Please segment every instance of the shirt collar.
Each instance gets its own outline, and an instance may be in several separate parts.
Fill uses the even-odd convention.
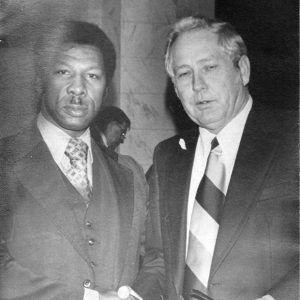
[[[62,161],[64,154],[66,148],[69,141],[72,137],[66,133],[60,128],[55,125],[49,121],[40,113],[39,113],[37,121],[37,125],[45,142],[47,145],[55,161]],[[93,162],[93,158],[91,148],[91,141],[90,130],[89,128],[78,138],[84,141],[88,146],[88,155],[91,162]]]
[[[218,141],[221,147],[222,151],[225,155],[232,151],[233,148],[237,150],[240,142],[246,121],[253,104],[253,101],[250,95],[249,98],[244,108],[217,134]],[[199,127],[200,136],[201,138],[202,146],[205,152],[206,153],[210,151],[211,143],[212,140],[216,135],[211,133],[207,129]]]
[[[107,147],[108,147],[107,139],[105,135],[101,132],[100,133],[101,137],[104,145]]]

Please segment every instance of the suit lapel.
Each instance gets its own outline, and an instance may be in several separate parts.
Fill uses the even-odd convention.
[[[172,269],[170,271],[173,276],[173,281],[178,294],[181,292],[185,263],[186,239],[186,230],[187,208],[190,180],[195,148],[198,136],[198,131],[191,131],[178,140],[177,146],[172,153],[167,159],[164,164],[165,168],[163,172],[165,173],[162,177],[165,181],[161,183],[164,191],[162,197],[167,200],[162,202],[164,206],[162,210],[166,213],[163,216],[163,222],[165,222],[166,234],[168,241],[166,242],[168,254],[171,260]]]
[[[71,244],[84,259],[88,260],[86,246],[74,213],[69,205],[69,203],[80,196],[76,193],[72,194],[66,186],[63,179],[62,174],[53,159],[46,145],[40,136],[39,142],[35,144],[32,151],[30,152],[17,162],[14,167],[14,171],[19,179],[20,181],[33,197],[42,205],[52,219],[61,235],[68,239]]]
[[[247,121],[240,145],[228,190],[222,218],[215,249],[212,265],[210,279],[213,277],[241,233],[247,220],[247,217],[251,209],[255,204],[262,186],[273,157],[275,147],[278,140],[264,130],[268,127],[263,125],[266,121],[254,112],[251,112]]]

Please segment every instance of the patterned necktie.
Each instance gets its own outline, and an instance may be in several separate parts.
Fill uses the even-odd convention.
[[[219,223],[225,198],[225,166],[220,160],[220,156],[222,151],[216,138],[213,138],[211,145],[211,150],[207,162],[205,173],[199,185],[197,192],[192,214],[189,232],[189,240],[183,289],[184,299],[190,299],[190,293],[193,288],[204,293],[206,293],[214,250],[219,227]]]
[[[70,159],[70,163],[71,167],[66,173],[66,175],[69,180],[77,190],[84,198],[85,200],[89,201],[91,193],[91,190],[87,174],[87,157],[88,147],[86,143],[76,138],[71,138],[69,142],[64,153]]]

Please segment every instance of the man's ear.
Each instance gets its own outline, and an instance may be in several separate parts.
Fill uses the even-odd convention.
[[[243,82],[244,86],[245,86],[249,83],[250,77],[250,62],[248,56],[244,55],[239,59],[238,65],[240,70],[241,78]]]

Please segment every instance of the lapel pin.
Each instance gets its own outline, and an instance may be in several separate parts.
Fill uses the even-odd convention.
[[[180,147],[184,150],[187,150],[185,141],[183,140],[185,139],[180,138],[179,143]]]

